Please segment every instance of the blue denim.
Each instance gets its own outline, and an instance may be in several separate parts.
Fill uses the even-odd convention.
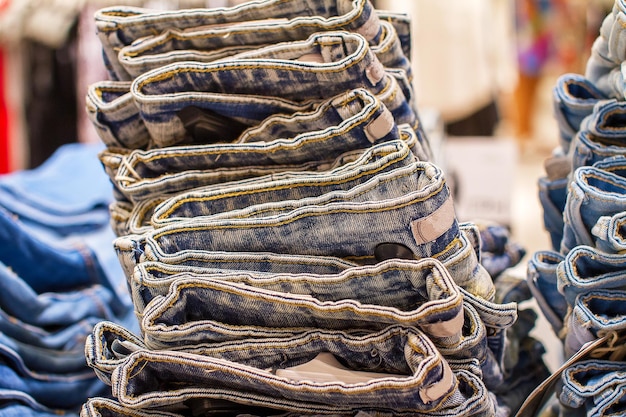
[[[360,0],[355,2],[344,0],[311,1],[305,0],[272,0],[261,3],[249,2],[230,8],[208,9],[196,9],[169,11],[153,10],[122,6],[104,8],[95,13],[97,32],[103,47],[105,61],[113,79],[131,79],[118,60],[120,49],[138,39],[175,28],[188,31],[209,26],[217,36],[208,49],[217,49],[237,45],[254,45],[273,44],[283,40],[295,40],[304,38],[315,32],[338,30],[355,31],[376,44],[381,34],[380,21],[369,1]],[[403,36],[398,39],[405,41],[404,48],[410,48],[410,38]],[[238,35],[230,39],[231,33]],[[237,29],[243,26],[239,34]]]
[[[624,391],[623,386],[626,382],[626,368],[623,362],[597,359],[588,359],[569,366],[562,374],[562,385],[557,393],[560,402],[571,415],[594,416],[609,415],[623,409],[623,399]],[[607,403],[613,408],[609,414],[605,414],[601,411]]]
[[[122,82],[118,81],[100,81],[89,84],[85,100],[86,113],[101,140],[107,147],[127,149],[146,149],[150,143],[150,135],[130,92],[131,81]]]
[[[591,114],[596,103],[609,98],[593,84],[593,82],[581,75],[577,74],[568,73],[560,76],[557,80],[554,88],[552,97],[555,117],[559,132],[559,143],[564,153],[567,154],[569,150],[570,144],[576,133],[580,130],[580,125],[584,118]]]
[[[143,260],[165,260],[187,250],[207,250],[268,252],[310,255],[334,256],[349,259],[373,260],[377,245],[385,243],[402,244],[417,258],[432,257],[446,250],[459,236],[459,227],[455,216],[450,193],[439,167],[427,162],[417,162],[408,169],[395,170],[375,181],[371,180],[351,190],[347,197],[357,198],[362,191],[368,192],[371,197],[368,201],[343,199],[340,194],[327,193],[327,203],[319,206],[305,206],[273,216],[245,218],[254,214],[254,206],[241,218],[208,219],[200,221],[181,222],[146,234],[121,237],[113,242],[127,277],[131,274],[136,263]],[[406,178],[405,194],[388,199],[385,195],[398,195],[398,189],[388,190],[383,179],[395,176]]]
[[[626,151],[626,142],[624,138],[626,119],[626,103],[615,100],[600,101],[594,108],[594,112],[582,121],[581,127],[573,142],[569,157],[572,163],[572,172],[583,166],[589,166],[610,157],[624,155]]]
[[[366,88],[378,97],[390,111],[398,124],[408,124],[417,131],[421,129],[415,112],[396,79],[388,73],[369,47],[366,40],[359,35],[342,32],[316,33],[306,40],[272,45],[216,62],[180,62],[164,66],[140,75],[131,83],[131,92],[156,147],[194,143],[197,139],[188,133],[177,113],[190,106],[212,111],[223,117],[234,120],[247,126],[254,126],[269,116],[276,114],[289,114],[310,109],[312,105],[358,87]],[[418,134],[418,139],[425,141],[423,134]]]
[[[119,166],[112,178],[120,191],[130,200],[136,203],[143,200],[182,192],[190,189],[233,180],[245,179],[265,174],[289,171],[319,170],[325,166],[332,166],[344,159],[347,153],[368,149],[374,144],[401,139],[414,149],[415,135],[410,129],[403,128],[399,130],[383,104],[363,90],[355,90],[334,98],[317,112],[296,117],[284,124],[288,126],[315,117],[317,130],[298,132],[295,136],[277,137],[270,141],[252,141],[245,143],[177,146],[147,151],[134,151],[127,155],[120,155],[117,161],[107,163]],[[251,138],[255,133],[251,133],[247,138]]]
[[[519,244],[511,239],[509,229],[503,225],[493,224],[479,225],[481,244],[480,262],[489,273],[494,280],[507,269],[517,265],[526,254],[526,250]]]
[[[591,230],[595,240],[595,247],[606,253],[618,253],[623,252],[626,248],[625,229],[626,231],[626,212],[619,212],[612,215],[601,216]]]
[[[85,373],[61,375],[54,376],[49,374],[43,375],[31,372],[24,372],[24,369],[16,369],[3,362],[0,366],[0,390],[13,390],[23,392],[45,407],[72,410],[76,410],[90,396],[105,395],[109,388],[92,373]]]
[[[152,202],[137,205],[130,217],[130,230],[135,233],[147,231],[145,224],[158,228],[172,223],[244,208],[256,204],[294,200],[312,197],[338,190],[347,190],[380,174],[408,165],[416,160],[404,141],[393,141],[376,145],[368,149],[356,160],[329,171],[275,174],[246,180],[223,183],[196,189],[176,195],[161,202],[157,199],[155,208]]]
[[[580,245],[574,248],[567,255],[564,261],[560,263],[557,269],[558,290],[564,297],[569,306],[573,306],[578,295],[587,293],[592,290],[605,289],[619,289],[624,288],[626,281],[624,274],[626,267],[626,254],[609,254],[592,247]]]
[[[546,159],[545,166],[547,175],[538,179],[539,199],[543,212],[543,220],[544,226],[550,237],[552,249],[558,251],[562,242],[564,224],[563,217],[567,196],[571,163],[570,159],[564,155],[556,155]]]
[[[312,34],[311,27],[302,26],[303,31],[286,31],[277,24],[272,25],[275,32],[275,38],[271,40],[250,36],[260,26],[265,27],[269,22],[244,22],[218,30],[204,26],[194,30],[182,30],[173,27],[156,35],[148,36],[120,49],[118,56],[119,63],[133,79],[148,71],[170,64],[183,61],[212,62],[255,49],[282,42],[306,39]],[[386,68],[403,70],[409,82],[412,80],[410,64],[402,49],[402,45],[394,27],[390,22],[379,20],[380,32],[377,42],[369,41],[370,47],[380,61]],[[224,37],[224,29],[228,29],[228,36]],[[259,40],[263,40],[263,44],[259,44]],[[409,92],[408,98],[413,94]]]
[[[379,330],[391,324],[404,324],[419,327],[434,340],[442,339],[449,343],[457,343],[460,338],[463,321],[463,303],[461,294],[444,267],[438,260],[426,259],[418,261],[389,260],[372,266],[356,267],[338,275],[290,274],[218,273],[201,275],[181,274],[173,277],[168,293],[164,296],[156,295],[146,307],[141,325],[146,345],[154,347],[179,346],[207,342],[275,334],[282,335],[294,334],[308,328],[317,328],[341,330]],[[221,332],[219,328],[239,328],[239,332]],[[386,287],[394,288],[394,292],[380,291],[383,281]],[[156,293],[167,291],[163,286],[151,289]],[[212,302],[198,304],[201,298]],[[246,305],[245,311],[238,311],[241,305]]]
[[[79,321],[88,317],[96,317],[111,320],[115,320],[115,315],[111,310],[113,295],[111,291],[99,285],[94,285],[80,289],[69,291],[46,292],[38,294],[23,280],[3,264],[0,262],[0,280],[3,289],[0,293],[0,308],[8,314],[30,325],[42,327],[51,327],[66,326]]]
[[[591,230],[600,217],[626,210],[626,199],[624,195],[626,188],[626,179],[616,173],[592,166],[578,168],[574,173],[573,178],[570,184],[564,214],[564,228],[563,239],[561,243],[561,253],[566,254],[577,245],[585,245],[592,246],[594,242]]]
[[[549,251],[536,251],[528,262],[527,273],[527,281],[529,288],[541,311],[551,326],[557,336],[560,334],[568,309],[568,305],[564,297],[558,290],[557,268],[565,260],[565,256],[557,252]]]
[[[111,186],[98,161],[98,152],[102,149],[102,145],[74,144],[67,144],[60,147],[43,163],[36,168],[9,173],[0,176],[0,206],[17,217],[33,232],[57,238],[73,234],[89,232],[108,225],[108,205],[112,201]]]
[[[123,405],[152,408],[179,403],[193,398],[216,398],[282,410],[309,413],[349,413],[358,410],[375,412],[379,410],[390,415],[414,415],[421,412],[429,414],[449,416],[474,412],[478,415],[492,415],[496,410],[479,378],[465,371],[453,372],[428,339],[415,329],[394,326],[377,333],[355,336],[339,332],[314,331],[290,338],[245,341],[207,346],[198,353],[193,352],[140,350],[131,354],[112,374],[113,394]],[[320,352],[330,352],[349,369],[395,375],[391,377],[367,378],[362,383],[334,382],[318,382],[281,376],[284,369],[310,361]]]
[[[591,290],[577,296],[565,326],[567,330],[564,342],[565,353],[568,357],[574,354],[586,343],[595,340],[604,332],[623,330],[626,326],[626,313],[624,309],[626,297],[626,291],[606,289],[600,290]]]
[[[39,403],[31,396],[22,391],[9,389],[0,389],[0,417],[57,417],[61,416],[68,417],[78,417],[78,413],[73,412],[68,410],[54,409],[45,406]]]

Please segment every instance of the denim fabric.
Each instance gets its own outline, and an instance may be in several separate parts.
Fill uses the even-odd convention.
[[[559,402],[577,415],[592,416],[609,415],[599,413],[598,407],[615,394],[619,394],[616,402],[614,397],[608,402],[614,407],[619,407],[623,410],[623,397],[624,393],[622,387],[626,382],[626,367],[623,362],[591,359],[576,363],[568,367],[562,374],[562,385],[558,394]]]
[[[410,99],[404,95],[396,79],[388,73],[373,53],[364,38],[359,35],[342,32],[329,32],[322,34],[314,34],[307,40],[273,45],[212,63],[180,62],[164,66],[140,75],[131,83],[131,92],[156,147],[164,147],[176,144],[204,143],[188,133],[177,113],[190,106],[212,111],[223,117],[234,120],[247,126],[253,126],[274,114],[289,114],[310,109],[312,105],[358,87],[366,88],[378,97],[390,111],[398,124],[406,123],[418,130],[417,114],[410,106]]]
[[[68,410],[55,409],[49,408],[39,403],[31,396],[21,391],[9,389],[0,389],[0,417],[57,417],[61,416],[68,417],[78,417],[78,413],[75,413]]]
[[[595,86],[593,82],[581,75],[569,73],[560,76],[557,80],[554,88],[552,97],[555,117],[559,131],[559,144],[566,155],[569,151],[570,143],[580,128],[580,125],[584,118],[591,114],[596,103],[609,98]]]
[[[97,397],[93,398],[89,398],[80,411],[80,417],[182,417],[182,414],[180,414],[157,410],[139,409],[123,406],[116,401],[109,398]]]
[[[41,375],[30,372],[25,374],[22,369],[16,369],[3,362],[0,366],[0,393],[4,390],[13,390],[23,392],[45,407],[70,410],[79,408],[89,396],[105,395],[109,388],[92,373],[87,374],[83,373],[76,375],[60,375],[53,378],[49,374]]]
[[[485,413],[494,411],[494,406],[478,378],[466,372],[458,371],[453,374],[450,368],[427,338],[413,328],[391,327],[381,332],[362,336],[352,336],[335,332],[316,331],[289,339],[275,339],[247,341],[206,347],[201,354],[189,352],[141,350],[131,354],[122,366],[113,372],[113,393],[122,404],[145,407],[156,407],[196,398],[218,398],[284,410],[314,413],[344,413],[356,410],[377,410],[400,415],[424,411],[433,415],[450,415],[472,411]],[[361,383],[335,382],[317,382],[310,380],[301,380],[280,376],[281,369],[308,362],[321,352],[330,352],[349,369],[395,375],[395,377],[367,378]]]
[[[418,261],[386,261],[376,265],[353,268],[338,275],[288,274],[218,273],[203,275],[182,274],[174,277],[166,296],[159,296],[155,293],[166,291],[164,287],[152,289],[154,297],[143,312],[142,328],[146,345],[155,347],[176,346],[247,337],[258,337],[264,334],[291,334],[301,332],[304,327],[343,330],[379,330],[391,324],[405,324],[419,327],[434,340],[441,338],[453,343],[460,338],[463,321],[462,296],[440,261],[427,259]],[[219,331],[234,326],[240,329],[237,335]],[[384,288],[395,288],[393,292],[380,290]],[[238,310],[241,305],[246,305],[245,311]],[[202,299],[212,301],[198,303]]]
[[[183,250],[267,251],[282,253],[337,256],[343,258],[373,258],[376,246],[381,243],[400,243],[409,248],[416,257],[431,257],[443,251],[460,234],[449,190],[439,167],[427,162],[415,162],[414,173],[405,177],[408,185],[404,195],[394,198],[385,199],[385,193],[397,194],[396,190],[387,190],[383,181],[372,181],[353,188],[352,196],[363,190],[368,190],[375,200],[352,202],[336,198],[321,206],[308,206],[274,216],[247,218],[185,222],[162,228],[142,236],[129,236],[118,238],[114,244],[128,277],[143,251],[147,260],[165,259]],[[401,169],[398,174],[408,173],[408,169]]]
[[[0,308],[10,315],[30,325],[42,327],[49,327],[66,326],[79,321],[88,317],[96,317],[111,320],[115,320],[115,315],[111,310],[113,295],[111,291],[99,285],[94,285],[78,290],[63,292],[46,292],[38,294],[32,288],[5,265],[0,262],[0,280],[3,289],[0,293]]]
[[[626,207],[626,200],[623,195],[626,190],[626,179],[616,173],[592,166],[578,168],[574,173],[569,189],[564,214],[564,228],[563,239],[561,243],[561,253],[566,254],[577,245],[585,245],[592,246],[594,242],[591,230],[600,217],[623,211]]]
[[[626,297],[626,292],[618,290],[591,290],[577,296],[571,312],[568,317],[566,327],[567,331],[564,342],[565,352],[568,357],[574,354],[586,343],[597,339],[602,332],[623,330],[626,325],[625,313],[624,309]]]
[[[128,149],[146,149],[150,143],[150,135],[130,92],[131,81],[100,81],[89,84],[85,100],[86,111],[89,119],[103,143],[108,147]]]
[[[194,190],[176,195],[160,203],[153,209],[149,204],[139,208],[131,217],[131,225],[139,225],[147,223],[157,228],[176,222],[245,208],[253,204],[260,204],[290,200],[296,200],[321,195],[338,190],[348,190],[370,179],[379,174],[397,169],[417,161],[404,141],[393,141],[387,143],[376,145],[367,150],[355,161],[329,171],[276,174],[249,180],[230,182]],[[139,227],[131,227],[132,229],[142,231]]]
[[[609,157],[625,155],[626,151],[626,142],[624,138],[626,119],[626,103],[613,100],[609,100],[598,103],[594,108],[593,113],[583,120],[581,127],[574,139],[570,153],[572,164],[572,172],[583,166],[590,166]]]
[[[593,227],[591,232],[594,237],[595,247],[606,253],[619,253],[626,250],[626,241],[625,237],[626,225],[626,212],[621,211],[612,215],[601,216]]]
[[[186,61],[211,62],[230,57],[234,55],[281,42],[302,40],[308,38],[312,33],[310,27],[302,27],[305,31],[285,31],[279,32],[280,26],[275,24],[276,33],[274,39],[251,38],[251,33],[268,25],[267,21],[255,21],[253,22],[244,22],[228,27],[228,36],[224,37],[224,31],[217,30],[205,26],[192,30],[183,30],[173,27],[153,36],[142,38],[120,49],[118,56],[119,63],[133,79],[146,72],[172,63]],[[393,25],[389,22],[380,20],[380,35],[376,43],[369,42],[373,52],[385,67],[403,70],[410,82],[412,70],[408,59],[404,54],[400,40]],[[408,98],[412,96],[409,90]],[[260,45],[259,41],[265,42]]]
[[[543,218],[544,226],[550,237],[552,249],[556,251],[560,249],[561,242],[563,238],[563,227],[564,229],[563,214],[567,198],[571,161],[566,155],[556,155],[546,159],[545,166],[547,175],[538,179],[539,196],[539,200],[543,210]]]
[[[110,183],[98,162],[97,153],[102,149],[102,145],[74,144],[66,144],[57,149],[44,163],[33,169],[14,172],[0,176],[0,206],[21,219],[22,223],[37,230],[45,229],[56,237],[92,231],[108,224],[108,205],[112,200]],[[75,175],[78,171],[82,175]]]
[[[288,171],[314,170],[335,164],[347,153],[367,149],[374,144],[401,139],[411,146],[416,143],[414,132],[403,127],[400,131],[383,105],[372,97],[362,95],[363,91],[354,91],[335,98],[335,107],[324,107],[321,115],[326,121],[321,129],[298,134],[293,137],[277,137],[269,142],[257,141],[247,143],[181,146],[145,151],[134,151],[127,155],[119,155],[119,161],[107,163],[111,166],[116,162],[119,166],[112,178],[121,192],[135,203],[146,199],[179,193],[194,188],[234,180],[245,179],[264,174]]]
[[[594,248],[580,245],[576,247],[567,254],[564,261],[560,263],[557,269],[557,280],[558,290],[565,298],[569,306],[573,306],[578,295],[586,293],[592,290],[605,289],[623,289],[626,285],[626,276],[624,272],[626,268],[626,254],[608,254]]]
[[[67,374],[76,374],[89,371],[86,367],[84,349],[80,349],[65,351],[47,349],[19,342],[2,333],[0,336],[0,355],[5,363],[12,363],[14,368],[18,368],[24,373],[37,373],[41,375],[50,374],[64,375]]]
[[[513,241],[510,237],[510,232],[506,226],[495,224],[478,224],[480,232],[481,244],[480,262],[489,273],[494,280],[505,270],[518,264],[525,255],[526,251],[521,245]]]
[[[113,79],[131,79],[118,60],[118,53],[120,49],[138,39],[175,28],[186,31],[208,27],[217,35],[210,49],[217,49],[234,45],[257,45],[277,43],[281,40],[295,40],[304,38],[315,32],[338,30],[347,30],[359,33],[370,41],[377,42],[381,31],[379,19],[369,1],[328,0],[324,1],[296,0],[272,0],[261,3],[249,2],[230,8],[196,9],[169,11],[153,10],[121,6],[100,9],[95,15],[97,32],[103,48],[105,59]],[[229,40],[231,33],[235,34],[233,41]],[[238,34],[238,28],[243,27],[242,31]]]
[[[527,275],[527,282],[532,294],[544,316],[550,324],[555,333],[559,335],[564,324],[563,322],[568,310],[568,305],[564,297],[558,290],[557,269],[566,257],[557,252],[549,251],[536,251],[528,262]]]

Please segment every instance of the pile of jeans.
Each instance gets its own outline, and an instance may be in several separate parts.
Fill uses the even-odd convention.
[[[110,243],[115,237],[110,228],[108,207],[112,200],[112,188],[97,159],[102,145],[67,144],[61,147],[39,167],[0,176],[0,279],[2,283],[0,294],[0,416],[43,416],[76,415],[87,397],[107,394],[109,387],[96,377],[85,361],[84,343],[96,324],[104,320],[123,324],[130,329],[138,328],[123,273]]]
[[[546,376],[542,346],[528,336],[535,317],[518,320],[517,302],[531,297],[525,282],[504,281],[500,287],[481,263],[481,230],[476,224],[458,222],[443,171],[430,160],[431,150],[416,110],[410,70],[410,21],[407,16],[377,10],[366,0],[272,0],[246,3],[231,8],[158,10],[119,6],[100,9],[94,17],[111,79],[90,85],[86,110],[106,146],[99,158],[113,185],[115,201],[110,205],[111,225],[117,236],[113,244],[126,277],[140,329],[137,333],[106,319],[96,325],[85,346],[88,363],[101,380],[111,385],[111,396],[90,398],[81,409],[81,416],[198,416],[202,415],[281,416],[327,415],[338,416],[509,416]],[[484,228],[494,238],[492,250],[499,274],[503,262],[515,263],[522,253],[494,228]]]
[[[562,341],[565,360],[571,357],[588,343],[606,338],[604,345],[568,366],[556,391],[556,407],[562,415],[600,416],[610,414],[619,415],[625,413],[623,375],[626,370],[624,339],[626,318],[624,285],[626,273],[625,231],[626,201],[626,107],[624,83],[626,1],[616,0],[611,13],[606,16],[591,50],[584,76],[577,74],[564,74],[558,80],[553,92],[555,113],[560,135],[559,145],[545,164],[546,175],[539,180],[540,198],[544,212],[544,224],[551,237],[552,249],[535,253],[528,265],[528,283],[544,315]]]

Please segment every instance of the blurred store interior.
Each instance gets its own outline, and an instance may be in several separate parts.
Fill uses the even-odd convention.
[[[374,2],[377,8],[409,13],[412,19],[414,84],[422,120],[433,133],[440,162],[449,172],[458,186],[475,201],[465,201],[462,215],[473,221],[476,217],[509,224],[514,238],[530,253],[549,247],[548,236],[543,227],[541,210],[537,194],[537,180],[543,173],[543,162],[557,144],[557,129],[552,110],[552,88],[558,76],[566,72],[584,73],[585,62],[602,21],[614,0],[412,0],[379,0]],[[214,7],[235,4],[227,0],[0,0],[0,173],[37,167],[61,144],[71,142],[93,142],[99,140],[83,111],[86,86],[91,82],[106,77],[99,44],[94,32],[92,15],[97,8],[122,3],[154,8]]]

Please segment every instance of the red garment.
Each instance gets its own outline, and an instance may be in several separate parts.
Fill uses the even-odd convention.
[[[9,112],[6,96],[5,87],[6,87],[5,56],[3,49],[0,47],[0,174],[10,172],[10,143]]]

